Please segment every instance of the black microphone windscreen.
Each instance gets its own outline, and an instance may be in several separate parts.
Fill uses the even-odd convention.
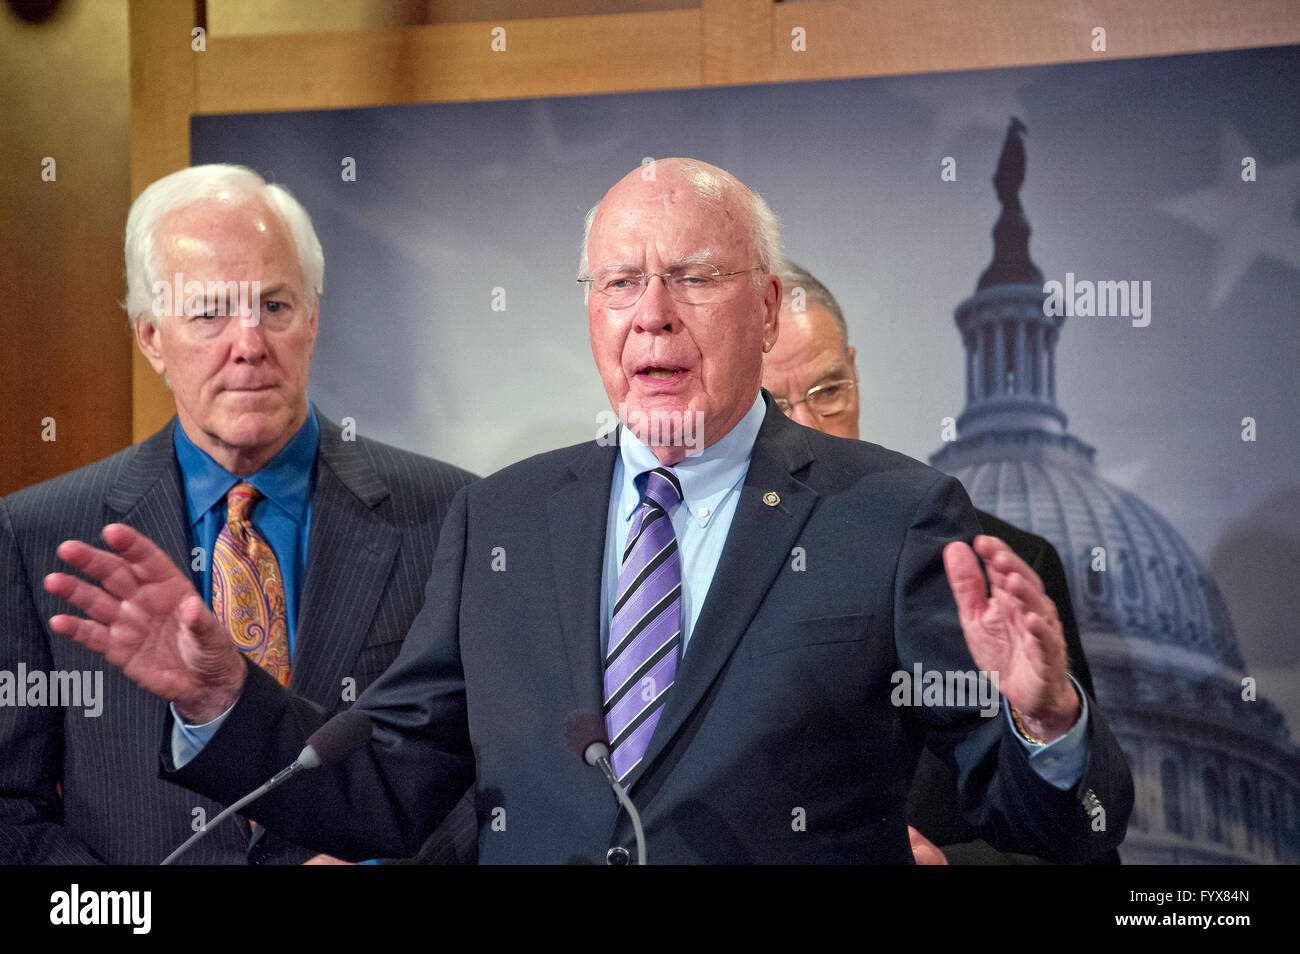
[[[564,735],[566,743],[579,758],[586,762],[586,749],[593,743],[607,744],[605,723],[600,714],[590,710],[574,710],[566,716],[564,726]]]
[[[372,727],[370,717],[358,709],[354,708],[338,713],[308,738],[306,745],[315,751],[321,765],[327,765],[340,761],[364,745],[371,737]]]

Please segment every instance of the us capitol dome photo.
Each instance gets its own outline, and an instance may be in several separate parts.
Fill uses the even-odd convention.
[[[1300,861],[1300,751],[1291,740],[1282,713],[1266,699],[1254,696],[1228,610],[1216,585],[1186,541],[1151,505],[1096,473],[1094,448],[1067,431],[1067,416],[1055,401],[1055,357],[1064,315],[1045,315],[1044,276],[1028,255],[1029,226],[1018,199],[1025,174],[1024,126],[1013,118],[993,182],[1003,209],[994,229],[994,256],[972,295],[957,306],[955,316],[966,354],[966,405],[957,422],[958,437],[931,455],[930,463],[962,481],[975,505],[1051,541],[1061,557],[1101,706],[1131,764],[1136,790],[1135,810],[1120,854],[1125,864],[1294,863]]]

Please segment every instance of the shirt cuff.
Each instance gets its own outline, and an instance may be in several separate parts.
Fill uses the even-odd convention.
[[[202,725],[191,725],[186,723],[172,704],[169,704],[173,718],[173,729],[171,741],[172,766],[178,770],[194,758],[202,750],[215,734],[234,706],[233,705],[210,722]]]
[[[1087,696],[1071,674],[1070,679],[1080,700],[1081,708],[1079,718],[1067,733],[1045,745],[1029,742],[1014,725],[1009,704],[1005,706],[1006,718],[1014,735],[1024,747],[1028,755],[1031,766],[1040,777],[1059,790],[1068,790],[1078,783],[1086,767],[1089,753],[1089,710]]]

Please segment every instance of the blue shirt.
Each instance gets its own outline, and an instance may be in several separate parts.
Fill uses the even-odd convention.
[[[185,490],[191,534],[191,545],[202,548],[202,590],[205,601],[211,606],[212,568],[211,559],[217,537],[227,520],[226,496],[233,485],[247,481],[264,496],[253,506],[252,524],[269,543],[279,565],[285,591],[290,659],[294,651],[297,609],[301,584],[305,579],[308,536],[310,528],[312,483],[319,441],[319,425],[313,409],[309,406],[307,419],[291,439],[265,466],[251,476],[241,478],[227,471],[189,438],[179,423],[174,432],[174,443]]]

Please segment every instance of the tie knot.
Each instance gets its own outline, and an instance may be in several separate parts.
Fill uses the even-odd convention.
[[[233,525],[249,523],[252,509],[258,500],[262,499],[262,494],[249,482],[239,482],[227,493],[228,521]]]
[[[682,492],[679,477],[669,468],[661,467],[648,472],[643,501],[657,505],[667,513],[671,513],[673,507],[682,500]]]

